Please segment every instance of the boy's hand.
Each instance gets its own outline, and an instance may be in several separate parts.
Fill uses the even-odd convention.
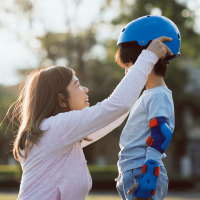
[[[148,47],[147,50],[151,51],[155,54],[157,55],[158,59],[162,58],[163,59],[165,58],[167,53],[171,56],[174,54],[171,51],[163,42],[169,42],[173,39],[168,37],[163,36],[161,37],[160,37],[156,39],[153,40]]]
[[[130,194],[138,187],[138,183],[134,184],[128,191],[127,194]],[[152,200],[152,198],[151,197],[147,198],[134,197],[134,200]]]

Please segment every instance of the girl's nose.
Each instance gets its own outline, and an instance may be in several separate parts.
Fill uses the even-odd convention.
[[[83,87],[85,93],[88,93],[89,91],[90,90],[86,87]]]

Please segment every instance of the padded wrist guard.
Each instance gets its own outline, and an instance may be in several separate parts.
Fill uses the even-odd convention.
[[[142,198],[148,198],[152,196],[154,196],[156,189],[156,185],[157,177],[160,173],[160,168],[156,161],[150,159],[145,162],[142,169],[142,174],[139,179],[138,183],[138,187],[133,191],[133,196],[139,197]]]
[[[155,149],[161,153],[164,153],[167,149],[171,141],[172,137],[172,131],[166,122],[166,121],[165,117],[157,117],[159,118],[155,118],[150,121],[151,136],[148,137],[146,141],[148,145]]]

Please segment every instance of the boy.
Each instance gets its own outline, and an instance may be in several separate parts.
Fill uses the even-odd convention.
[[[125,69],[125,73],[128,73],[128,69],[134,64],[143,49],[146,49],[152,40],[161,36],[171,37],[173,41],[164,43],[169,47],[173,54],[173,56],[167,55],[156,63],[145,85],[146,89],[142,94],[133,107],[131,111],[127,122],[120,137],[120,149],[118,165],[119,177],[116,179],[117,183],[117,189],[123,200],[143,199],[152,200],[162,200],[166,196],[168,187],[168,176],[161,158],[167,157],[166,156],[165,152],[168,147],[172,137],[172,133],[174,129],[174,108],[172,96],[172,92],[167,87],[164,81],[169,61],[179,56],[180,42],[180,34],[178,29],[172,21],[165,17],[148,15],[137,19],[126,25],[119,37],[118,42],[118,46],[120,46],[115,57],[118,64]]]

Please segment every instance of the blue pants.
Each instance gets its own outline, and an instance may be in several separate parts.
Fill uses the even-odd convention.
[[[133,170],[128,170],[123,173],[119,175],[117,179],[114,179],[117,181],[117,185],[116,185],[118,192],[122,198],[124,200],[134,200],[134,196],[131,194],[127,194],[127,192],[131,186],[132,187],[135,184],[141,175],[142,173],[142,166],[141,168],[131,169]],[[152,200],[163,200],[167,193],[168,187],[168,178],[166,177],[167,175],[165,168],[166,167],[160,167],[160,174],[157,178],[156,186],[156,190],[155,194],[152,198]],[[166,174],[166,176],[162,175],[165,174]]]

